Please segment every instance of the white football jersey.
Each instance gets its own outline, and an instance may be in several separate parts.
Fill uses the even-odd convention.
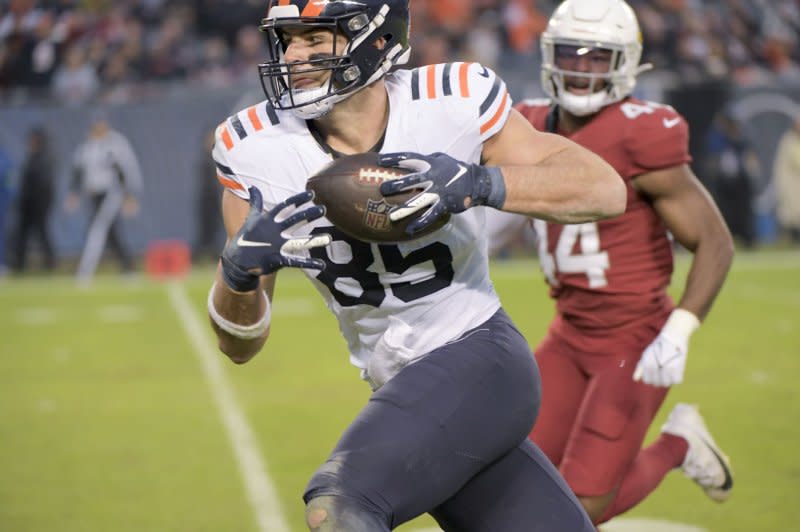
[[[501,307],[489,277],[484,222],[485,209],[472,209],[456,215],[441,229],[408,243],[370,244],[348,237],[324,218],[301,227],[295,234],[329,233],[334,239],[328,247],[311,250],[309,255],[326,261],[325,271],[305,270],[338,319],[339,326],[349,346],[351,362],[369,374],[373,381],[384,382],[409,362],[456,338],[488,319]],[[480,161],[483,142],[502,129],[513,105],[504,83],[493,71],[475,63],[452,63],[397,71],[385,77],[390,105],[389,120],[381,152],[447,153],[456,159],[474,164]],[[267,101],[238,113],[219,126],[213,156],[218,169],[218,179],[240,198],[247,199],[250,185],[260,188],[266,210],[306,188],[307,179],[332,160],[332,156],[313,137],[304,121],[287,112],[276,111]]]

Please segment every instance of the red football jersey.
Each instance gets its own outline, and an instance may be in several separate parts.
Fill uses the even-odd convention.
[[[647,199],[639,194],[631,185],[632,180],[645,173],[691,162],[688,147],[688,125],[676,111],[668,106],[628,98],[604,108],[585,126],[567,137],[599,155],[615,168],[625,181],[627,189],[627,208],[623,215],[598,222],[565,225],[534,221],[539,243],[539,257],[564,326],[595,334],[625,326],[649,316],[662,315],[674,306],[666,291],[673,269],[673,255],[667,229]],[[521,102],[516,108],[538,129],[545,131],[550,102],[544,100]]]

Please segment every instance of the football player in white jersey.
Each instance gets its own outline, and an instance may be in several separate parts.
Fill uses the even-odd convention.
[[[213,154],[224,192],[223,209],[228,238],[208,300],[209,314],[222,351],[236,363],[244,363],[261,350],[268,336],[276,273],[283,267],[301,267],[335,314],[349,347],[351,361],[376,391],[311,480],[305,492],[307,524],[311,530],[371,532],[388,530],[427,512],[447,531],[592,531],[593,527],[574,496],[544,455],[526,439],[538,412],[539,373],[527,344],[501,307],[489,278],[483,209],[469,209],[481,205],[561,222],[580,222],[615,216],[625,209],[625,190],[619,175],[598,157],[562,137],[536,132],[512,107],[505,85],[492,71],[477,64],[455,63],[388,72],[408,58],[408,0],[271,0],[261,27],[268,37],[269,58],[259,69],[268,100],[227,119],[218,129]],[[454,214],[441,229],[407,242],[377,245],[355,240],[330,224],[305,190],[306,179],[339,155],[379,151],[384,166],[405,166],[417,172],[381,185],[385,196],[413,186],[426,190],[390,213],[395,220],[421,209],[426,213],[408,229],[417,233],[443,216]]]

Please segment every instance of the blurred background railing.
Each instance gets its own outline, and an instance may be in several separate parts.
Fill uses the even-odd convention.
[[[128,137],[141,161],[144,183],[140,215],[125,225],[132,247],[140,254],[151,241],[172,238],[198,243],[201,218],[208,216],[203,200],[210,187],[217,187],[210,165],[208,133],[234,111],[263,99],[254,66],[266,56],[262,38],[256,27],[265,10],[265,0],[0,0],[0,160],[6,159],[5,195],[19,188],[19,171],[25,159],[28,132],[42,126],[50,137],[55,164],[55,197],[50,225],[59,257],[74,257],[80,252],[87,220],[65,213],[60,204],[67,187],[74,150],[86,135],[92,111],[103,107],[113,127]],[[642,26],[645,51],[643,61],[653,62],[655,69],[641,76],[636,96],[674,105],[690,122],[694,170],[714,195],[742,245],[768,244],[782,237],[775,209],[782,190],[776,190],[775,161],[779,143],[800,115],[800,4],[793,0],[631,0]],[[414,65],[462,60],[480,61],[503,74],[515,99],[540,97],[538,38],[557,2],[552,0],[411,0]],[[6,220],[9,233],[18,217],[12,197]],[[797,143],[787,151],[800,160]]]

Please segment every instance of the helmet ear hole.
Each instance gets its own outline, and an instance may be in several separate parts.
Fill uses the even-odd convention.
[[[385,50],[392,42],[394,37],[391,33],[387,33],[380,38],[375,41],[375,47],[381,50]]]

